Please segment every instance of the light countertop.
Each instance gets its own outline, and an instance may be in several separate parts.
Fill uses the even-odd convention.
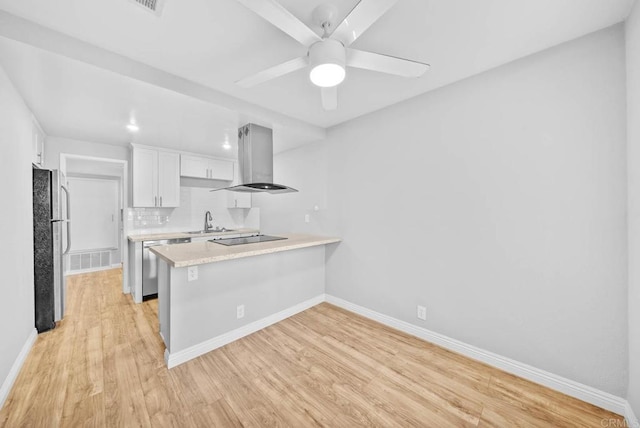
[[[141,234],[132,234],[128,236],[129,241],[136,242],[169,239],[184,238],[217,237],[252,233],[253,234],[259,234],[259,229],[242,228],[240,229],[235,229],[231,231],[219,232],[212,232],[200,234],[191,234],[183,232],[169,232],[163,233]]]
[[[151,247],[150,251],[167,262],[170,266],[177,268],[217,262],[227,260],[254,256],[329,244],[340,242],[340,238],[301,234],[277,234],[288,239],[282,240],[232,246],[226,246],[207,241]]]

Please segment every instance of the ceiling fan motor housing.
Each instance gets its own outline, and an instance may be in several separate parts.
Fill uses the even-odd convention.
[[[312,45],[309,49],[309,54],[310,80],[316,85],[322,87],[332,87],[341,83],[344,79],[345,75],[346,53],[344,45],[339,41],[328,38]]]

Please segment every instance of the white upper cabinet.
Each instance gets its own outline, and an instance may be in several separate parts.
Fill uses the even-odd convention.
[[[230,161],[215,159],[210,159],[209,163],[210,167],[210,178],[220,180],[232,181],[234,177],[234,162]]]
[[[180,200],[180,153],[138,147],[134,147],[132,151],[133,189],[133,207],[178,207]]]
[[[218,159],[202,156],[183,154],[180,157],[180,175],[184,177],[232,181],[234,174],[234,162],[226,160]]]
[[[158,153],[156,150],[137,148],[133,148],[132,155],[133,185],[133,207],[157,207],[158,173]]]
[[[34,117],[32,121],[32,163],[39,166],[43,166],[44,162],[44,145],[45,135],[37,122]]]
[[[252,194],[248,192],[241,192],[227,191],[228,195],[227,208],[252,208]]]
[[[181,158],[180,165],[180,175],[184,177],[199,178],[209,178],[209,168],[208,159],[204,157],[199,156],[187,155],[183,154],[179,157]]]
[[[178,153],[159,151],[158,156],[158,199],[160,207],[178,207],[180,204],[180,156]]]

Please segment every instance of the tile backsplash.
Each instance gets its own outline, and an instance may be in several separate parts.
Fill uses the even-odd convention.
[[[207,188],[181,187],[180,207],[174,208],[129,208],[126,217],[129,234],[201,230],[204,226],[204,216],[206,211],[210,211],[214,220],[210,223],[215,227],[238,228],[244,227],[259,229],[259,208],[243,209],[227,209],[227,191],[211,192]]]
[[[163,209],[141,208],[129,208],[128,219],[131,227],[136,229],[154,227],[161,227],[170,222],[170,212],[174,210]]]

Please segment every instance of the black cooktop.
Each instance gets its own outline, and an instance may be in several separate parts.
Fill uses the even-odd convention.
[[[230,238],[224,239],[210,240],[210,241],[221,245],[230,246],[247,244],[264,242],[281,240],[288,239],[284,237],[271,236],[265,235],[256,235],[254,236],[244,237]]]

